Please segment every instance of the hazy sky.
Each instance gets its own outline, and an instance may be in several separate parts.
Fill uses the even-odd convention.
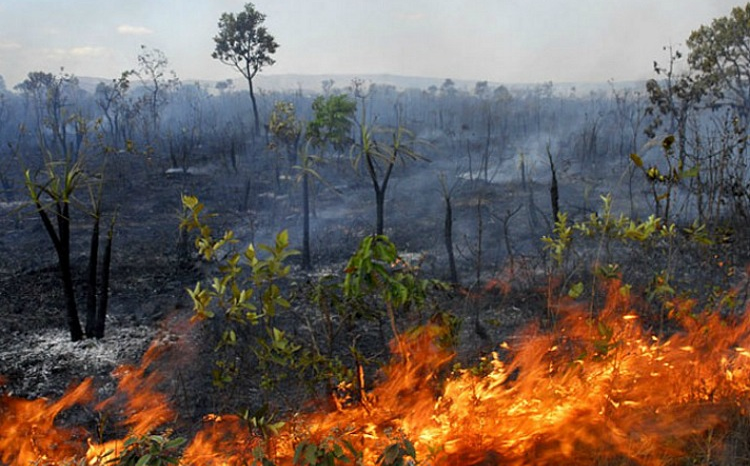
[[[501,82],[572,82],[640,79],[652,76],[652,61],[666,59],[662,46],[683,44],[691,31],[745,3],[731,0],[255,0],[256,8],[267,15],[266,25],[280,45],[274,66],[263,71],[268,74],[382,73]],[[61,66],[74,75],[112,78],[135,66],[141,44],[164,51],[171,66],[182,80],[240,78],[238,73],[210,57],[221,12],[240,12],[245,0],[0,0],[0,72],[9,88],[22,80],[29,71],[57,72]]]

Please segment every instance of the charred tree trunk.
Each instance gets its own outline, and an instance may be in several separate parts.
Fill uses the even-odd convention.
[[[306,172],[302,174],[303,190],[302,194],[303,212],[303,237],[302,260],[302,266],[303,270],[310,270],[311,266],[310,239],[310,214],[309,191],[309,176]]]
[[[95,212],[91,239],[89,260],[88,273],[88,284],[86,308],[86,322],[85,333],[87,338],[93,338],[95,334],[97,310],[97,272],[99,243],[100,221],[99,212]]]
[[[506,215],[502,221],[503,225],[503,229],[504,241],[508,258],[510,268],[511,276],[515,276],[515,258],[513,249],[511,244],[510,225],[510,221],[513,216],[521,210],[522,205],[518,205],[513,211],[509,210],[506,211]]]
[[[50,237],[54,245],[58,258],[59,266],[63,288],[66,311],[66,318],[72,341],[80,341],[83,337],[83,331],[80,324],[75,297],[75,291],[73,281],[70,259],[70,228],[69,205],[64,202],[56,204],[55,216],[57,217],[58,231],[56,232],[50,219],[40,202],[36,200],[36,206],[44,226]]]
[[[95,338],[100,339],[104,337],[105,329],[106,317],[108,310],[109,282],[110,282],[111,255],[114,232],[115,219],[113,217],[108,233],[102,264],[102,280],[99,298],[99,305],[96,314],[94,333]]]
[[[367,170],[372,182],[376,200],[376,235],[384,235],[384,213],[385,195],[394,164],[397,157],[396,153],[388,162],[388,165],[384,172],[382,182],[378,183],[378,175],[375,166],[374,156],[370,154],[366,154]]]
[[[375,189],[376,199],[376,235],[384,235],[384,212],[385,192],[380,189]]]
[[[557,179],[556,168],[548,145],[547,150],[548,160],[550,165],[551,175],[550,195],[552,212],[552,224],[554,225],[558,218],[559,211],[559,196],[558,181]]]
[[[256,139],[260,134],[260,127],[259,114],[257,106],[256,96],[255,96],[253,83],[252,78],[248,78],[248,82],[249,92],[252,104],[254,119],[254,128],[253,139]]]
[[[444,225],[444,239],[446,250],[448,257],[450,276],[451,283],[458,283],[458,277],[453,246],[453,220],[452,205],[450,196],[446,195],[445,198],[446,207]]]
[[[237,161],[236,150],[236,144],[234,138],[235,137],[232,137],[230,145],[230,159],[232,167],[235,173],[239,172],[238,171]]]
[[[477,285],[480,283],[483,264],[482,265],[483,229],[483,209],[482,194],[479,194],[477,201],[477,235],[476,258],[476,281]]]

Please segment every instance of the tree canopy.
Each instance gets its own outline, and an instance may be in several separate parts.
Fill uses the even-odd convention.
[[[248,82],[249,90],[253,106],[255,131],[257,136],[259,130],[259,117],[254,93],[252,80],[264,67],[273,65],[275,61],[271,56],[275,53],[278,45],[274,38],[263,25],[266,15],[256,10],[253,3],[246,3],[243,11],[236,14],[223,12],[218,23],[219,31],[218,35],[214,37],[215,47],[212,57],[238,70]]]
[[[351,134],[352,120],[358,104],[347,94],[339,94],[326,97],[320,95],[313,101],[312,106],[314,117],[307,125],[307,137],[315,146],[322,147],[329,143],[336,151],[343,151],[352,141]]]
[[[688,60],[691,67],[700,73],[704,85],[714,93],[719,103],[731,105],[744,119],[750,115],[750,47],[748,43],[750,39],[750,2],[742,7],[735,7],[728,16],[714,19],[709,27],[705,25],[692,32],[686,43],[689,49]]]

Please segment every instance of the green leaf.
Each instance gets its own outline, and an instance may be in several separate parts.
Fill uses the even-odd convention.
[[[630,156],[631,159],[638,168],[643,168],[643,162],[641,158],[638,154],[634,153],[631,153]]]
[[[683,178],[692,178],[697,177],[700,171],[700,167],[696,165],[696,166],[693,167],[687,170],[685,170],[680,173],[680,177]]]
[[[151,460],[152,456],[149,454],[145,454],[145,455],[141,457],[138,461],[135,466],[144,466],[148,465]]]
[[[318,450],[317,446],[313,444],[307,444],[305,448],[304,456],[306,460],[309,465],[313,465],[317,464]]]
[[[570,288],[568,292],[568,296],[573,299],[575,299],[579,298],[582,294],[584,290],[584,286],[582,282],[577,282]]]

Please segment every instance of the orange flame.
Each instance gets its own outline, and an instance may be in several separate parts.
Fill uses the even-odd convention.
[[[264,440],[256,436],[238,416],[207,416],[201,429],[182,453],[181,465],[256,465],[259,455],[265,455],[278,466],[292,464],[296,448],[303,441],[331,451],[331,445],[347,445],[342,454],[360,452],[363,464],[372,465],[390,445],[408,439],[413,443],[418,461],[435,465],[554,465],[635,464],[653,466],[674,463],[675,459],[690,455],[700,436],[712,429],[722,429],[736,413],[747,417],[750,388],[750,316],[727,321],[715,313],[693,314],[690,302],[675,303],[672,314],[683,327],[667,339],[645,332],[627,294],[619,292],[619,283],[612,281],[608,301],[598,317],[566,305],[559,320],[550,331],[533,325],[510,344],[506,343],[475,368],[450,371],[447,367],[453,357],[435,344],[443,329],[430,325],[402,336],[400,345],[392,344],[393,361],[382,370],[381,380],[370,392],[361,391],[359,403],[334,402],[332,411],[296,415],[279,434]],[[48,464],[83,455],[86,433],[79,429],[64,429],[54,426],[55,417],[70,406],[91,401],[91,383],[87,380],[56,402],[19,400],[6,395],[0,398],[0,460],[4,465],[28,465],[41,459]],[[129,431],[139,436],[175,419],[164,395],[154,391],[160,375],[147,369],[161,350],[154,344],[139,367],[122,367],[117,373],[120,380],[117,395],[95,409],[117,409]],[[123,448],[121,440],[99,446],[89,441],[88,464],[100,464],[103,451]]]
[[[685,330],[664,341],[642,331],[625,295],[610,292],[610,301],[598,321],[579,311],[569,310],[552,333],[530,328],[508,358],[494,354],[484,375],[464,369],[441,384],[440,370],[450,358],[431,344],[434,328],[406,340],[411,357],[398,359],[386,369],[387,378],[359,406],[329,413],[310,414],[299,419],[279,441],[279,464],[289,464],[296,441],[307,436],[317,442],[333,434],[364,453],[365,464],[374,464],[378,454],[402,435],[415,443],[418,459],[430,458],[433,464],[512,464],[516,465],[598,464],[607,459],[629,459],[638,464],[659,465],[684,455],[696,436],[727,421],[730,412],[748,408],[750,323],[748,319],[730,326],[716,315],[684,318]]]
[[[90,379],[86,379],[84,382],[68,390],[58,402],[51,403],[44,399],[28,400],[16,398],[6,395],[0,396],[0,459],[4,465],[28,465],[40,460],[57,461],[81,454],[85,432],[80,429],[62,429],[54,426],[54,419],[62,411],[74,405],[89,402],[92,396]]]

